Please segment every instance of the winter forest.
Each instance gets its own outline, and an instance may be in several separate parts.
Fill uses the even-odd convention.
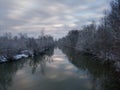
[[[99,23],[93,19],[87,19],[91,22],[87,23],[83,22],[82,17],[81,18],[82,25],[80,26],[74,25],[77,23],[70,23],[76,21],[72,16],[66,16],[66,20],[60,13],[65,14],[65,13],[74,15],[74,11],[75,12],[80,9],[90,9],[86,7],[81,7],[76,9],[77,5],[82,5],[78,3],[86,2],[86,5],[91,6],[94,4],[88,5],[91,2],[95,2],[98,0],[87,0],[83,1],[75,0],[49,0],[30,0],[30,2],[21,0],[22,4],[17,0],[12,0],[12,4],[6,2],[9,0],[2,1],[0,0],[0,4],[1,2],[7,5],[7,7],[1,6],[5,9],[11,7],[13,3],[19,2],[18,6],[13,6],[19,9],[13,10],[11,15],[7,15],[6,18],[0,19],[0,62],[0,90],[120,90],[120,0],[108,0],[110,8],[103,11],[104,16],[100,18]],[[8,27],[2,28],[2,21],[12,18]],[[4,14],[4,10],[0,9],[0,15]],[[82,13],[75,13],[77,18]],[[12,32],[8,32],[11,30],[10,25],[14,29]],[[87,14],[83,13],[84,16],[88,18]],[[57,22],[58,17],[62,20]],[[26,31],[33,31],[27,34]],[[10,29],[5,31],[4,32],[5,28]],[[92,9],[96,7],[97,3],[96,4]],[[24,24],[25,21],[27,21],[27,24]],[[20,33],[17,33],[17,30],[20,31]],[[14,14],[17,16],[10,16]],[[101,0],[102,3],[105,0]],[[44,29],[43,27],[49,27]],[[96,15],[92,18],[97,17]],[[16,23],[17,19],[19,21]],[[69,24],[67,28],[67,23]],[[4,29],[3,32],[1,29]],[[30,14],[30,12],[34,12]],[[8,21],[6,24],[10,22]],[[42,9],[40,8],[45,7]],[[61,16],[57,15],[60,14]],[[63,24],[56,24],[61,23]],[[7,11],[10,12],[10,10]]]
[[[60,46],[70,47],[74,48],[79,51],[83,53],[87,53],[92,54],[101,59],[104,61],[109,61],[113,62],[113,63],[116,67],[120,68],[120,0],[114,0],[110,3],[111,9],[112,10],[108,12],[106,9],[105,13],[105,17],[101,19],[101,21],[100,25],[96,25],[93,20],[92,24],[83,26],[84,27],[80,30],[73,30],[69,32],[67,36],[62,38],[63,39],[59,39],[58,44],[60,44]]]
[[[29,56],[33,56],[43,53],[45,53],[43,52],[51,47],[54,47],[54,42],[53,37],[46,35],[45,36],[42,30],[41,34],[42,35],[37,38],[32,37],[28,37],[27,34],[22,34],[22,33],[18,35],[13,37],[11,33],[6,33],[2,36],[0,38],[0,53],[1,57],[0,58],[0,62],[12,61],[18,59],[25,58]]]

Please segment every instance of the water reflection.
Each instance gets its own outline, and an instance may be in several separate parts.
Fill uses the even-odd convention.
[[[15,75],[17,71],[17,70],[21,69],[25,64],[27,62],[23,60],[19,63],[20,62],[14,63],[6,64],[8,63],[4,64],[1,64],[0,67],[0,90],[7,90],[8,87],[12,85],[12,79]]]
[[[36,71],[38,66],[39,67],[41,68],[41,72],[44,76],[45,74],[46,61],[47,62],[52,62],[52,58],[50,56],[46,55],[41,55],[43,56],[37,56],[33,58],[31,59],[33,60],[30,60],[29,64],[32,68],[32,73],[33,75]]]
[[[110,63],[106,63],[104,64],[99,60],[98,60],[92,56],[90,55],[86,55],[78,53],[76,50],[70,48],[66,48],[62,47],[61,50],[62,48],[63,53],[67,55],[69,61],[74,64],[77,68],[79,68],[78,74],[79,73],[81,73],[81,70],[87,71],[88,73],[88,75],[90,75],[91,82],[93,86],[92,85],[92,90],[120,90],[120,73],[115,71],[115,68],[112,67]]]
[[[2,64],[0,64],[0,90],[8,90],[8,86],[9,87],[13,85],[13,79],[18,71],[18,73],[22,73],[19,71],[25,67],[26,66],[30,66],[28,67],[32,69],[31,72],[33,74],[36,72],[37,68],[37,67],[41,67],[41,70],[40,70],[42,74],[46,74],[45,73],[46,62],[51,62],[52,60],[51,56],[53,55],[54,49],[55,48],[52,48],[48,50],[45,55],[40,55],[33,58],[26,59],[14,62]]]
[[[74,49],[66,48],[61,48],[61,50],[52,48],[51,49],[47,51],[45,55],[40,55],[33,58],[30,58],[26,60],[23,60],[11,63],[1,64],[0,67],[0,90],[62,90],[60,89],[65,90],[120,90],[119,84],[120,86],[120,80],[119,73],[114,71],[114,70],[109,63],[103,64],[99,61],[89,55],[82,55],[77,53]]]

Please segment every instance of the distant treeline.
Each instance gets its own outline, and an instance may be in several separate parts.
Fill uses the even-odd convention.
[[[34,55],[40,52],[44,49],[47,49],[54,46],[54,41],[52,36],[44,35],[39,36],[38,38],[28,37],[28,35],[26,34],[21,34],[14,36],[13,37],[11,33],[7,33],[1,36],[0,37],[0,56],[5,56],[3,57],[11,58],[15,55],[21,52],[22,51],[27,50],[33,52]]]
[[[106,10],[105,13],[105,17],[101,19],[101,23],[100,25],[96,25],[94,21],[92,24],[84,26],[81,30],[73,30],[69,32],[67,36],[62,38],[63,39],[59,39],[58,43],[62,46],[68,46],[76,49],[82,52],[89,53],[96,55],[96,56],[105,60],[119,61],[120,59],[120,0],[113,0],[115,1],[111,1],[110,6],[111,6],[111,10],[109,11]],[[118,64],[118,61],[117,63],[114,64]]]

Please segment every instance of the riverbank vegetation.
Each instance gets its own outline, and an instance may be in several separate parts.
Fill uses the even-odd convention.
[[[39,36],[38,38],[28,37],[27,34],[21,34],[14,36],[13,37],[11,33],[7,33],[2,36],[0,36],[0,62],[13,61],[11,60],[25,58],[31,56],[37,55],[46,52],[44,51],[50,48],[50,47],[54,47],[54,42],[53,37],[47,35]]]
[[[92,54],[96,56],[102,60],[105,61],[109,61],[113,62],[114,66],[115,66],[120,69],[120,0],[114,0],[110,2],[111,9],[112,10],[108,11],[106,9],[104,18],[101,19],[101,23],[100,25],[96,25],[95,22],[92,22],[92,24],[84,26],[81,30],[73,30],[69,32],[67,36],[62,38],[63,39],[59,39],[58,43],[62,46],[65,46],[73,48],[81,52],[82,53],[87,53]]]
[[[29,69],[27,73],[28,74],[32,74],[32,76],[37,77],[33,75],[35,75],[37,71],[43,75],[45,74],[45,69],[47,61],[48,62],[52,62],[51,56],[52,56],[54,52],[54,48],[50,48],[50,49],[46,51],[48,52],[43,55],[34,56],[33,58],[27,58],[23,60],[18,60],[17,62],[5,63],[0,65],[0,90],[8,90],[8,89],[13,83],[15,75],[24,68],[28,69],[29,66]],[[25,80],[28,76],[26,78],[20,78],[20,80],[17,81],[20,81],[22,79]],[[23,75],[22,74],[21,73],[19,77]],[[24,75],[26,76],[27,75],[23,74]]]
[[[93,86],[92,90],[119,90],[120,88],[119,86],[120,82],[119,77],[120,79],[120,72],[116,71],[116,70],[115,66],[114,68],[111,62],[106,62],[102,63],[99,59],[100,58],[94,57],[90,54],[81,54],[76,50],[74,48],[68,47],[59,47],[62,51],[67,57],[69,61],[70,62],[76,67],[80,69],[78,70],[81,70],[88,71],[87,76],[89,72],[90,76],[90,77],[95,86]],[[78,71],[78,73],[82,73],[80,72]]]

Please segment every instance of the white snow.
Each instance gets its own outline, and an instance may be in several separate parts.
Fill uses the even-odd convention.
[[[30,54],[31,55],[33,56],[33,52],[28,50],[25,50],[20,53],[22,54],[17,54],[13,56],[14,61],[15,60],[19,60],[23,58],[28,58]],[[0,63],[7,62],[8,61],[6,57],[2,55],[0,55]]]
[[[25,54],[17,54],[19,55],[15,55],[13,58],[16,60],[24,58],[28,58],[29,56]]]
[[[7,62],[7,60],[4,56],[0,56],[0,62]]]

